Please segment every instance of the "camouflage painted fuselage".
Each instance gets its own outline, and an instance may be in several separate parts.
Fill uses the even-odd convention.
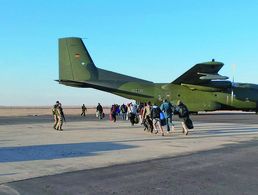
[[[129,99],[133,99],[139,102],[145,102],[149,101],[158,103],[159,105],[162,99],[167,99],[174,103],[180,100],[186,104],[191,112],[221,110],[234,110],[257,111],[258,93],[258,86],[254,84],[235,83],[233,84],[224,77],[218,74],[218,72],[223,65],[222,63],[213,61],[211,62],[201,63],[196,65],[171,83],[155,83],[121,74],[97,68],[91,58],[85,46],[80,38],[63,38],[59,40],[59,83],[69,86],[84,88],[93,88],[121,96]]]

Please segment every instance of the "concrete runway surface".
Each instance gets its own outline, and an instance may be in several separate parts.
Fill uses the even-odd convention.
[[[131,127],[128,121],[119,120],[115,123],[106,120],[98,121],[93,115],[89,115],[84,118],[76,115],[66,115],[67,121],[64,125],[64,132],[52,130],[52,119],[50,115],[26,116],[0,116],[0,194],[258,194],[258,132],[257,115],[252,113],[234,112],[213,112],[192,116],[195,128],[191,130],[188,136],[182,135],[180,121],[175,117],[176,131],[164,136],[151,134],[143,131],[142,126],[138,125]]]

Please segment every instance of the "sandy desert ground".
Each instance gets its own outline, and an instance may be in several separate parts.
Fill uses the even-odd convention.
[[[48,115],[52,115],[52,110],[51,112],[52,107],[50,106],[47,106],[43,107],[0,107],[0,116],[31,116]],[[63,107],[65,114],[70,115],[78,115],[81,113],[81,109],[80,106],[76,107],[75,106],[71,106],[71,107]],[[92,107],[87,107],[87,114],[95,114],[96,110],[95,107],[90,106]],[[109,108],[105,107],[104,106],[104,111],[105,113],[109,113]]]

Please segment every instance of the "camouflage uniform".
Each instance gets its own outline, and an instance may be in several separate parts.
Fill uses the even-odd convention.
[[[62,107],[61,106],[60,104],[57,109],[57,120],[58,118],[57,128],[55,129],[62,131],[63,129],[62,128],[63,122],[65,119]]]
[[[86,116],[85,111],[86,113],[87,109],[85,105],[83,103],[81,116]]]
[[[57,115],[57,110],[58,108],[57,107],[59,106],[55,105],[54,106],[52,109],[52,114],[54,119],[54,123],[53,128],[56,129],[57,129],[58,120]]]

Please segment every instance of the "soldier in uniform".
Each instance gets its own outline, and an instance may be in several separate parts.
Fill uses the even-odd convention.
[[[54,123],[53,128],[56,129],[57,129],[58,120],[57,115],[58,104],[55,104],[52,109],[52,114],[54,119]]]
[[[85,105],[83,103],[82,107],[82,111],[81,116],[86,116],[85,111],[86,113],[87,109]]]
[[[63,111],[61,103],[60,102],[57,108],[57,117],[58,121],[56,129],[60,131],[63,131],[62,127],[64,120],[65,122],[65,117]]]

